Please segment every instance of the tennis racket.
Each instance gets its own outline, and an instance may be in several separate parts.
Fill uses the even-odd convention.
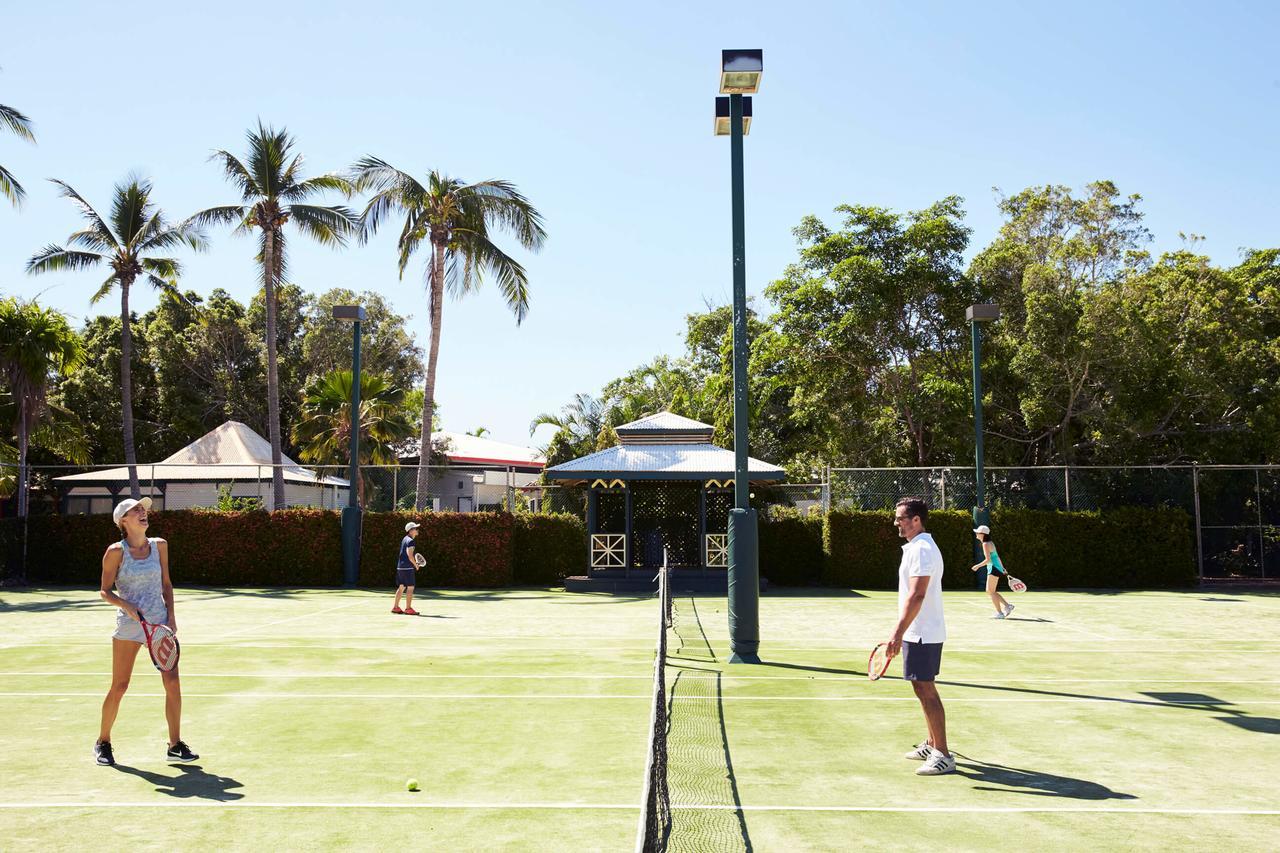
[[[425,567],[427,562],[425,556],[419,553],[415,553],[414,561],[417,567],[421,568]]]
[[[877,680],[883,676],[887,669],[891,660],[888,650],[889,646],[887,642],[882,642],[874,648],[869,657],[867,673],[869,680]]]
[[[151,659],[158,670],[162,672],[172,671],[177,665],[180,655],[180,646],[175,634],[167,625],[153,624],[146,621],[141,612],[139,612],[139,620],[146,639],[146,643]]]
[[[1024,582],[1016,578],[1011,575],[1007,575],[1007,577],[1010,589],[1014,592],[1022,593],[1027,591],[1028,587]]]

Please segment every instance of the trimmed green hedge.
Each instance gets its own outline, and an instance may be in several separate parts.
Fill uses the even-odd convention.
[[[819,516],[788,515],[770,520],[761,520],[759,527],[759,572],[773,584],[783,586],[810,586],[821,582],[825,560],[823,548],[823,519]]]
[[[365,513],[363,522],[360,585],[372,587],[394,587],[396,567],[405,524],[416,520],[421,526],[415,545],[416,550],[426,558],[428,564],[418,572],[419,584],[425,587],[503,587],[513,584],[514,534],[515,523],[511,515],[502,513],[408,512]]]
[[[1179,509],[1129,507],[1100,512],[1069,513],[1019,509],[996,510],[992,516],[993,535],[1007,569],[1032,587],[1168,588],[1194,586],[1197,576],[1189,515]],[[901,542],[887,512],[850,512],[839,510],[829,513],[822,536],[827,559],[821,582],[825,585],[869,589],[896,589]],[[969,590],[974,586],[971,522],[967,513],[956,511],[930,511],[928,528],[941,549],[945,561],[944,588]]]
[[[544,586],[559,585],[565,577],[583,572],[587,562],[587,536],[585,522],[572,514],[515,515],[514,583],[518,585],[531,585]]]

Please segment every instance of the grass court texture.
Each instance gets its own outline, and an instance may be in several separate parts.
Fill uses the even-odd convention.
[[[5,635],[0,638],[0,820],[3,850],[371,850],[408,849],[631,850],[635,845],[649,725],[657,604],[655,598],[530,590],[429,592],[414,599],[422,617],[392,616],[385,591],[178,589],[184,707],[183,736],[202,757],[188,766],[166,764],[162,686],[143,649],[113,737],[119,767],[97,767],[90,755],[109,674],[114,611],[86,589],[0,590]],[[922,737],[923,720],[898,663],[876,684],[864,678],[866,655],[892,629],[895,594],[771,589],[761,601],[764,666],[729,665],[724,599],[677,595],[669,643],[671,850],[781,850],[1274,849],[1280,832],[1275,773],[1280,742],[1280,596],[1230,592],[1029,592],[1008,621],[994,621],[981,593],[945,593],[949,637],[940,682],[958,774],[921,778],[901,755]],[[406,791],[408,778],[421,780],[421,793]]]

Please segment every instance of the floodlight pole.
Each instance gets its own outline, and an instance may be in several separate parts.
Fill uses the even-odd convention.
[[[349,499],[341,514],[344,585],[351,588],[357,584],[359,576],[362,522],[362,510],[358,500],[360,411],[361,397],[361,326],[366,313],[361,306],[336,306],[334,310],[334,318],[353,321],[352,381],[350,421]]]
[[[743,95],[730,94],[730,125],[732,217],[734,431],[735,474],[734,479],[735,508],[730,514],[728,530],[728,615],[731,644],[730,663],[759,663],[759,578],[757,517],[750,505],[748,466],[748,325],[745,273],[745,226],[743,160]]]
[[[995,321],[1000,317],[999,306],[992,304],[970,305],[966,310],[966,320],[970,323],[971,329],[974,428],[975,432],[975,504],[972,512],[974,527],[990,524],[990,514],[985,502],[984,442],[981,368],[981,323]],[[974,560],[981,559],[980,547],[975,539],[974,546]],[[985,575],[978,577],[978,581],[985,585]]]

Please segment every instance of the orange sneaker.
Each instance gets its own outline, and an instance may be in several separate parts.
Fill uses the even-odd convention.
[[[418,611],[410,607],[403,611],[404,615],[408,615],[415,616],[419,615]]]
[[[398,606],[394,606],[391,610],[391,614],[403,614],[405,611]]]

